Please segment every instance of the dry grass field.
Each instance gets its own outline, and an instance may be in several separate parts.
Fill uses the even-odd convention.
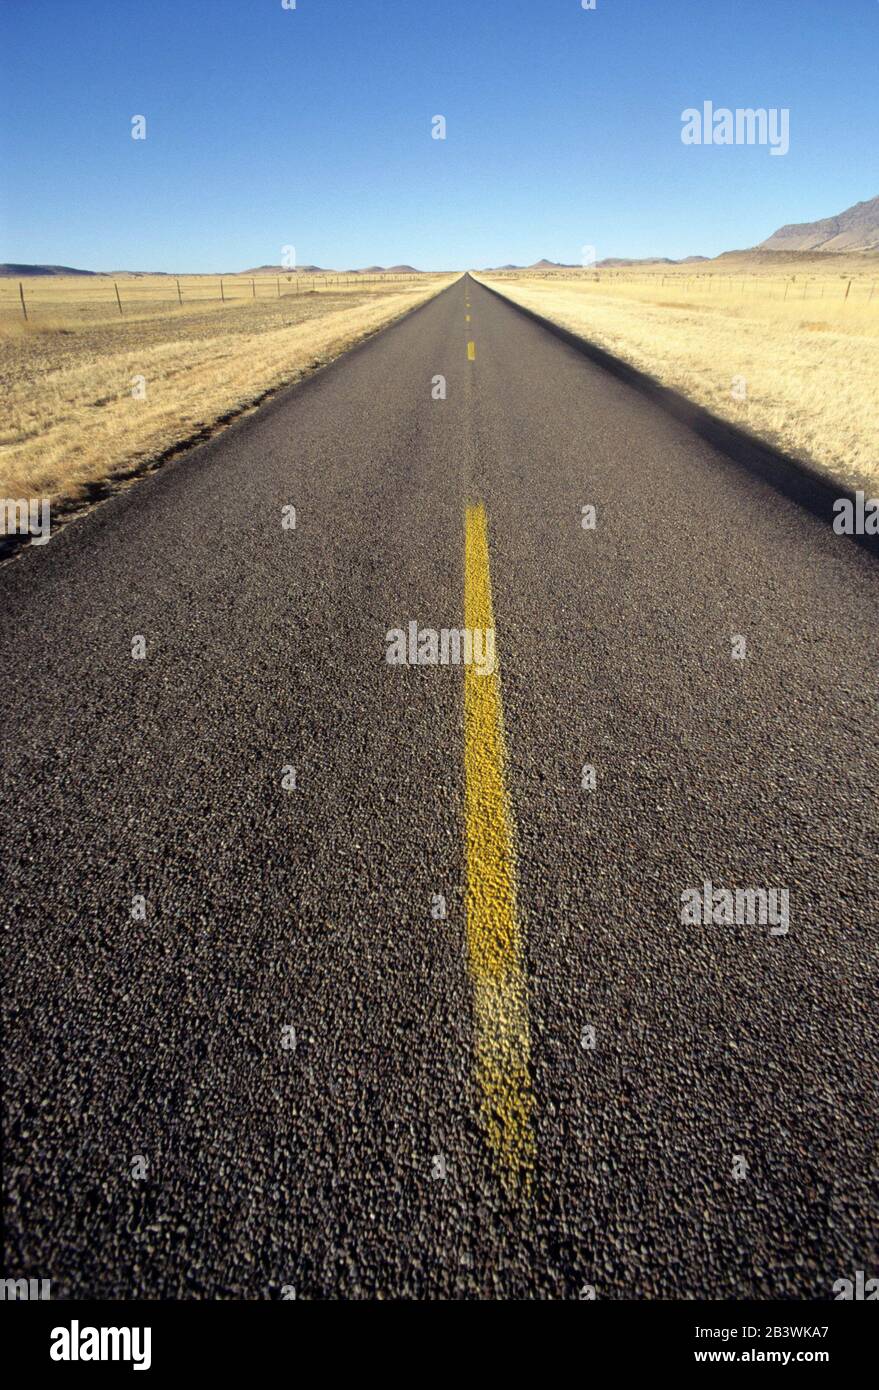
[[[879,481],[879,256],[832,256],[763,253],[728,257],[693,265],[537,272],[490,272],[478,277],[511,298],[614,353],[722,417],[744,427],[853,486],[875,487]]]
[[[308,291],[276,276],[226,278],[221,301],[217,276],[181,278],[182,306],[173,277],[117,277],[123,309],[120,316],[112,279],[48,278],[24,282],[29,318],[22,318],[17,281],[0,282],[0,384],[6,406],[0,430],[0,497],[52,499],[53,519],[135,476],[179,442],[197,437],[258,402],[275,388],[298,379],[436,293],[455,277],[443,276],[347,283],[314,275]]]

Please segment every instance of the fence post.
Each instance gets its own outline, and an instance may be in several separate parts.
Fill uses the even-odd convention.
[[[844,301],[848,299],[852,283],[852,279],[849,279],[844,298]]]
[[[118,284],[114,280],[114,288],[116,296],[120,314],[122,317],[122,308],[121,301],[118,288]]]
[[[220,281],[220,287],[221,301],[225,303],[224,289],[223,280],[221,276]]]
[[[252,278],[252,296],[255,300],[255,282]]]
[[[280,278],[276,276],[277,282],[277,296],[280,300],[281,295],[280,286]]]
[[[25,322],[28,318],[23,287],[23,284],[20,280],[19,284],[21,303]]]
[[[176,282],[179,303],[182,305],[182,297],[179,279],[177,277]]]

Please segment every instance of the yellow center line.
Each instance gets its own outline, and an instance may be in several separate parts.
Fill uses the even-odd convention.
[[[467,872],[466,910],[468,958],[474,993],[475,1060],[484,1127],[504,1185],[509,1192],[529,1191],[534,1163],[528,1005],[522,941],[516,912],[516,880],[512,814],[505,786],[505,751],[500,683],[496,663],[490,673],[471,664],[464,667],[464,744]],[[465,509],[465,628],[484,632],[494,629],[486,518],[482,503]]]
[[[468,312],[465,316],[465,320],[466,322],[470,322],[471,320],[471,316]]]
[[[475,341],[471,340],[467,344],[467,356],[469,361],[475,361],[476,349]]]

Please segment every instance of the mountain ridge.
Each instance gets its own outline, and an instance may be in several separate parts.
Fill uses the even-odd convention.
[[[838,251],[868,251],[879,250],[879,196],[855,204],[838,214],[811,222],[787,224],[779,228],[766,239],[757,245],[756,250],[819,251],[824,253]]]

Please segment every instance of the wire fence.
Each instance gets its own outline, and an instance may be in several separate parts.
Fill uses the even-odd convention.
[[[334,289],[417,283],[436,277],[428,272],[396,273],[300,274],[293,271],[274,275],[215,277],[151,277],[118,280],[101,277],[98,283],[89,280],[73,283],[66,277],[36,277],[32,280],[0,282],[0,312],[21,316],[25,320],[40,312],[57,313],[106,305],[123,317],[126,311],[151,305],[176,304],[180,307],[207,302],[231,303],[282,298],[286,296],[326,292]]]
[[[873,302],[879,311],[879,280],[868,278],[794,275],[785,277],[762,275],[739,277],[718,273],[706,273],[687,276],[671,273],[667,274],[608,270],[604,271],[572,268],[568,271],[488,272],[493,278],[568,283],[575,281],[613,287],[630,284],[641,284],[688,293],[733,293],[745,298],[749,295],[777,299],[781,301],[825,299],[863,305]]]

